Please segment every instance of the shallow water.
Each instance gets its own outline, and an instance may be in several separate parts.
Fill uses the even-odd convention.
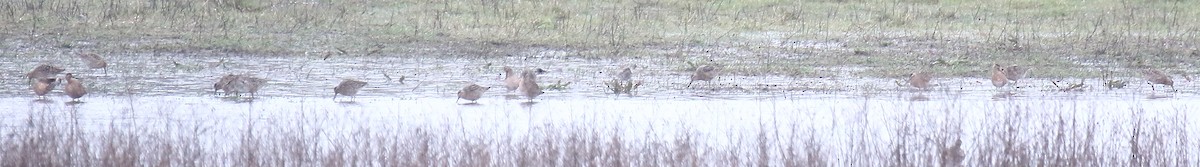
[[[961,136],[965,145],[988,147],[997,127],[1018,126],[1029,140],[1039,140],[1037,132],[1054,130],[1040,125],[1060,124],[1050,117],[1093,123],[1104,131],[1093,144],[1104,156],[1121,157],[1127,155],[1131,123],[1143,120],[1166,120],[1183,121],[1170,128],[1186,129],[1184,133],[1164,136],[1186,138],[1180,145],[1196,147],[1200,141],[1185,136],[1199,136],[1193,110],[1200,101],[1190,82],[1178,82],[1177,91],[1153,90],[1135,80],[1125,89],[1103,90],[1097,80],[1085,80],[1089,86],[1082,91],[1060,92],[1045,79],[1022,80],[1017,88],[998,90],[981,78],[938,78],[932,91],[914,91],[892,78],[795,78],[779,76],[724,76],[686,88],[687,74],[667,60],[634,59],[630,60],[572,58],[559,51],[535,50],[520,55],[489,58],[472,58],[404,55],[335,57],[325,61],[312,56],[294,57],[265,57],[230,55],[168,55],[136,54],[107,56],[111,65],[107,75],[100,70],[88,70],[72,57],[61,55],[0,58],[6,80],[0,87],[0,105],[3,131],[13,133],[23,127],[36,127],[38,117],[53,117],[91,131],[104,131],[112,127],[143,128],[152,131],[175,131],[179,127],[212,129],[203,133],[213,149],[232,150],[234,146],[220,142],[237,140],[238,133],[257,128],[268,130],[297,126],[316,127],[334,136],[350,136],[360,128],[407,130],[434,127],[449,137],[518,138],[542,133],[545,128],[563,126],[585,126],[604,134],[618,134],[632,141],[672,141],[680,132],[695,134],[704,145],[719,148],[756,147],[752,140],[767,130],[781,136],[811,136],[822,143],[835,164],[856,164],[842,157],[856,157],[864,147],[886,148],[915,136]],[[45,100],[36,100],[20,76],[39,63],[59,64],[80,75],[92,92],[79,103],[69,103],[59,89]],[[521,68],[542,68],[551,72],[540,76],[542,86],[559,81],[573,83],[564,90],[551,90],[531,102],[503,91],[499,69],[505,65]],[[221,74],[247,73],[271,79],[253,101],[217,97],[210,86]],[[646,80],[646,84],[632,95],[607,94],[603,86],[622,65],[637,64],[635,80]],[[356,78],[370,83],[352,103],[347,96],[333,101],[331,88],[343,78]],[[456,101],[454,93],[468,82],[494,87],[476,104],[462,105],[468,101]],[[1006,124],[1003,118],[1018,118],[1022,124]],[[1183,150],[1184,155],[1198,155],[1200,150]],[[967,147],[967,153],[985,152]],[[401,76],[408,78],[402,83],[395,78]]]

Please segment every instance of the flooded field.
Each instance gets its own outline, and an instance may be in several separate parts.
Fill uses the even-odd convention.
[[[1104,89],[1098,79],[1064,79],[1090,86],[1080,91],[1059,92],[1049,79],[1037,78],[1019,81],[1018,86],[998,90],[982,77],[951,77],[935,79],[932,91],[914,91],[900,78],[751,76],[728,74],[687,88],[688,69],[668,60],[634,59],[587,59],[560,55],[567,52],[536,49],[515,55],[479,57],[459,55],[407,55],[337,56],[327,59],[317,56],[262,56],[210,54],[111,54],[109,71],[87,69],[70,54],[6,56],[3,61],[5,79],[0,105],[1,161],[8,165],[26,166],[87,164],[209,166],[375,165],[384,166],[465,166],[488,165],[515,166],[639,166],[660,165],[683,166],[787,166],[834,165],[838,166],[1025,165],[1072,166],[1195,165],[1200,155],[1195,108],[1199,101],[1191,82],[1179,81],[1173,90],[1152,90],[1135,77],[1125,89]],[[35,97],[20,77],[37,64],[56,64],[81,77],[91,92],[78,103],[68,103],[60,88],[42,100]],[[500,69],[504,66],[549,71],[539,77],[541,84],[570,83],[562,89],[551,89],[531,102],[504,90]],[[220,75],[251,74],[270,79],[257,98],[248,100],[217,96],[211,87]],[[635,79],[646,82],[632,94],[614,95],[604,86],[622,66],[635,66]],[[344,77],[369,82],[354,101],[332,99],[332,89]],[[468,82],[493,87],[476,105],[456,100],[455,92]],[[827,68],[832,73],[853,73],[854,67]]]

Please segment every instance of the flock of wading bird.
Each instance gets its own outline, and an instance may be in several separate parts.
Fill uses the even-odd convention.
[[[71,102],[79,102],[79,98],[83,97],[87,92],[83,82],[70,73],[66,73],[64,78],[58,79],[58,75],[66,70],[55,66],[42,64],[36,67],[26,75],[30,82],[32,89],[39,99],[45,99],[45,95],[53,89],[59,80],[67,80],[67,84],[63,91],[72,98]],[[225,96],[233,95],[240,98],[244,92],[250,94],[246,98],[255,98],[261,87],[267,84],[267,80],[247,74],[226,74],[218,79],[213,85],[214,94],[222,90]],[[516,91],[520,95],[525,96],[530,103],[538,96],[545,93],[538,84],[537,75],[543,70],[523,70],[519,75],[510,67],[504,66],[503,71],[505,76],[504,85],[508,92]],[[367,82],[351,79],[342,79],[344,80],[333,88],[333,100],[337,100],[337,95],[350,96],[352,102],[361,89],[366,86]],[[613,83],[616,93],[629,92],[642,84],[642,81],[632,81],[633,72],[630,67],[624,67],[617,75]],[[458,99],[465,99],[474,103],[484,96],[482,95],[492,87],[485,87],[472,83],[467,85],[457,92]],[[703,65],[696,68],[689,81],[688,88],[694,81],[703,81],[709,82],[717,76],[717,68],[710,65]],[[107,74],[107,62],[97,54],[91,53],[81,53],[77,56],[91,69],[104,69],[104,73]]]
[[[39,99],[44,99],[46,94],[50,92],[60,80],[66,80],[67,84],[62,90],[75,102],[88,93],[83,83],[71,73],[67,73],[61,79],[56,76],[66,70],[62,68],[44,64],[36,67],[26,75],[30,82],[32,89]],[[243,93],[251,94],[247,98],[254,98],[261,87],[267,83],[266,79],[256,77],[246,74],[227,74],[220,78],[213,85],[214,94],[218,91],[223,91],[225,96],[234,95],[241,98]],[[504,85],[508,92],[516,91],[520,95],[525,96],[529,102],[544,92],[537,82],[537,75],[540,71],[523,70],[519,75],[510,67],[504,66],[503,71],[505,76]],[[990,77],[991,83],[999,89],[1003,89],[1007,85],[1014,85],[1026,76],[1030,68],[1016,65],[1004,66],[994,63],[991,68]],[[333,88],[333,98],[335,102],[338,95],[350,96],[353,102],[360,89],[366,86],[367,82],[351,79],[345,79]],[[641,85],[641,81],[632,81],[632,71],[630,67],[624,67],[617,75],[615,81],[612,86],[617,93],[630,91]],[[706,65],[696,67],[689,79],[688,88],[696,81],[704,81],[709,82],[716,77],[718,69],[714,66]],[[470,100],[474,104],[482,95],[492,87],[486,87],[471,83],[467,85],[457,92],[458,99]],[[1144,69],[1140,71],[1154,90],[1155,83],[1165,85],[1174,89],[1171,77],[1158,70],[1152,69]],[[91,69],[103,69],[107,75],[107,62],[96,53],[80,53],[76,55]],[[924,71],[910,74],[909,85],[921,90],[927,89],[931,86],[929,82],[933,79],[933,73]]]
[[[1007,85],[1015,86],[1019,80],[1023,79],[1030,70],[1030,68],[1017,65],[1005,66],[997,64],[993,64],[990,73],[989,78],[993,85],[999,89],[1003,89]],[[1156,84],[1165,85],[1171,87],[1174,91],[1173,83],[1174,83],[1170,76],[1156,69],[1144,69],[1140,71],[1143,75],[1143,78],[1147,80],[1147,83],[1151,85],[1153,91]],[[929,72],[923,71],[910,74],[908,82],[913,87],[922,90],[928,89],[931,85],[928,83],[933,79],[933,75]],[[1011,80],[1012,84],[1008,84]]]

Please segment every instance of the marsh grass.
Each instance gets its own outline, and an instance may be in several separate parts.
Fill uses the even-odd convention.
[[[1164,68],[1185,68],[1195,63],[1197,31],[1200,27],[1200,10],[1196,1],[1033,1],[1011,0],[959,1],[779,1],[775,0],[717,1],[643,0],[612,2],[472,1],[385,1],[371,0],[331,1],[233,0],[169,1],[106,1],[17,0],[0,2],[0,29],[8,41],[46,51],[79,48],[95,49],[101,52],[192,52],[200,50],[275,55],[300,55],[306,52],[338,51],[350,55],[396,55],[426,48],[454,48],[441,50],[471,56],[512,54],[514,50],[542,47],[567,48],[585,57],[661,55],[673,59],[709,57],[739,65],[729,71],[734,74],[782,74],[794,76],[819,76],[807,66],[865,66],[877,69],[864,71],[861,75],[878,76],[899,75],[892,70],[924,63],[947,76],[971,76],[991,63],[1000,62],[1060,68],[1064,70],[1047,70],[1035,77],[1067,77],[1096,64],[1121,68],[1159,67]],[[932,63],[948,59],[957,61],[949,65]],[[779,65],[756,66],[761,62],[772,62]]]
[[[1066,106],[1059,110],[1036,111],[1024,105],[1008,105],[985,114],[991,118],[977,124],[979,131],[966,133],[963,128],[974,123],[963,120],[964,111],[950,108],[944,111],[908,111],[887,122],[868,122],[866,107],[851,116],[859,116],[830,129],[813,127],[802,123],[760,122],[757,129],[715,134],[681,124],[677,127],[648,129],[645,136],[629,136],[628,129],[621,126],[603,127],[581,122],[530,126],[528,133],[511,135],[468,132],[458,125],[415,125],[399,124],[382,126],[353,123],[349,127],[321,126],[331,120],[321,114],[301,114],[295,118],[272,121],[249,121],[230,127],[195,124],[165,115],[162,121],[123,122],[118,120],[93,122],[81,119],[73,114],[55,114],[62,111],[47,108],[31,112],[25,118],[6,118],[8,123],[0,129],[0,166],[365,166],[736,166],[824,166],[828,165],[941,166],[1178,166],[1196,163],[1196,142],[1188,130],[1191,124],[1184,111],[1150,112],[1136,109],[1128,113],[1128,117],[1107,118],[1087,110]],[[888,132],[878,133],[878,126]],[[847,141],[834,136],[845,135]]]

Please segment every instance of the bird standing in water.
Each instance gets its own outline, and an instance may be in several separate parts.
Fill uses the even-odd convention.
[[[34,80],[44,78],[56,78],[57,74],[61,73],[62,72],[66,70],[64,69],[48,65],[39,65],[25,75],[31,80]]]
[[[344,79],[340,84],[334,87],[334,95],[333,99],[336,101],[337,94],[339,94],[347,96],[351,96],[351,101],[354,101],[354,98],[361,88],[367,85],[367,82],[360,81],[351,79]]]
[[[1141,71],[1143,73],[1144,77],[1149,83],[1152,87],[1152,90],[1155,90],[1154,85],[1156,84],[1160,84],[1169,86],[1173,89],[1175,89],[1173,86],[1173,80],[1167,75],[1158,70],[1152,69],[1145,69]]]
[[[536,82],[536,74],[531,71],[524,71],[521,76],[521,81],[519,85],[518,90],[522,95],[526,96],[530,103],[535,98],[544,93]]]
[[[712,79],[715,78],[716,74],[716,67],[709,65],[702,65],[704,66],[697,67],[693,75],[692,75],[688,84],[688,88],[695,81],[702,81],[711,82]]]
[[[50,92],[53,88],[55,83],[54,82],[58,79],[50,78],[39,78],[31,85],[35,93],[38,97],[39,98],[45,98],[44,96]]]
[[[910,74],[909,84],[914,87],[923,90],[927,89],[929,87],[929,83],[932,79],[933,75],[928,72],[918,72],[916,73]]]
[[[998,88],[1001,88],[1007,84],[1008,78],[1007,80],[1007,75],[1004,68],[1001,66],[997,64],[993,64],[990,78],[992,82],[993,85]]]
[[[476,84],[470,84],[466,86],[461,90],[457,92],[459,99],[464,99],[472,101],[472,103],[473,103],[477,102],[475,101],[481,98],[483,93],[490,89],[492,87],[486,87],[480,86]],[[458,101],[456,98],[456,103],[458,103]]]
[[[65,79],[67,80],[67,84],[64,90],[67,95],[72,98],[72,101],[79,101],[78,99],[82,97],[87,94],[87,92],[82,82],[74,77],[72,73],[67,73]]]
[[[84,62],[88,67],[94,69],[99,68],[103,69],[105,74],[107,74],[107,62],[97,54],[93,53],[81,53],[77,55],[84,61]]]
[[[522,81],[521,76],[518,76],[518,74],[514,72],[512,68],[507,66],[506,65],[503,69],[505,77],[504,81],[506,90],[510,92],[517,90]]]

